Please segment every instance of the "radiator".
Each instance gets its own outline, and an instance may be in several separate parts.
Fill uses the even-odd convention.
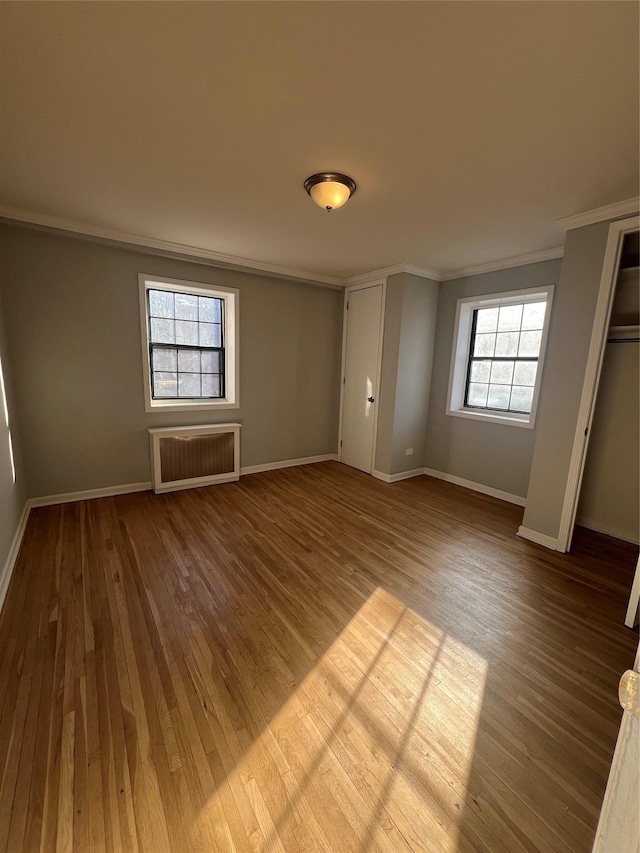
[[[226,424],[168,428],[150,429],[152,481],[154,492],[159,493],[238,480],[240,471],[239,446],[240,424]]]

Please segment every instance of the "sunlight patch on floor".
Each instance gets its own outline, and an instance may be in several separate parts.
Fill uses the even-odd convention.
[[[223,814],[229,824],[251,839],[253,849],[356,850],[401,850],[456,851],[459,821],[463,812],[486,676],[486,662],[466,646],[417,615],[382,588],[378,587],[254,742],[234,758],[234,764],[198,816],[194,832],[207,836]],[[221,731],[229,731],[230,721],[219,719]],[[237,750],[242,738],[233,738]],[[234,742],[225,745],[233,754]]]

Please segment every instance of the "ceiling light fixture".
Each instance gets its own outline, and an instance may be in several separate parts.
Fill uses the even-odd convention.
[[[329,212],[344,205],[347,201],[356,191],[356,185],[353,179],[343,174],[330,172],[323,172],[312,175],[304,181],[304,188],[316,204]]]

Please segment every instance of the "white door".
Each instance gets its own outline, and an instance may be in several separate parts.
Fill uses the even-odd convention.
[[[640,646],[633,670],[626,673],[621,683],[620,696],[621,703],[625,709],[623,715],[593,848],[593,853],[639,853],[640,848]]]
[[[368,473],[372,472],[375,431],[379,361],[380,335],[382,318],[383,284],[350,291],[348,295],[346,318],[346,337],[341,446],[341,462]]]

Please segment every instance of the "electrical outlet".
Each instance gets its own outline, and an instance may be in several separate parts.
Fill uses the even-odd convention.
[[[407,456],[409,456],[413,455],[414,450],[412,449],[414,448],[407,448],[405,452],[406,457]]]

